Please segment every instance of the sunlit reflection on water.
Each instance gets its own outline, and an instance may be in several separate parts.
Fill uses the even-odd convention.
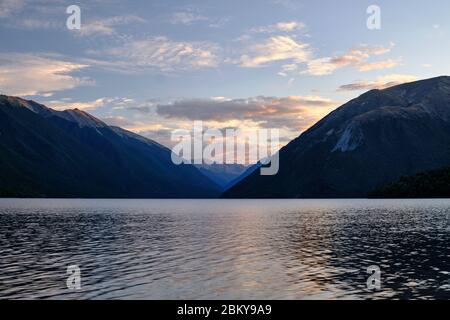
[[[27,200],[1,199],[0,204],[0,298],[99,299],[320,299],[450,298],[450,200],[198,200]],[[80,265],[82,290],[73,291],[66,288],[66,270],[68,265]],[[381,268],[382,290],[372,291],[367,289],[367,266],[376,265]]]

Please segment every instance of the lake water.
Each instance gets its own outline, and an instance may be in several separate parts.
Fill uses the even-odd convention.
[[[0,199],[0,298],[95,299],[322,299],[450,298],[450,200],[34,200]],[[81,270],[81,290],[69,290],[66,285],[68,265],[78,265]],[[368,277],[367,268],[376,264],[381,270],[381,290],[368,290],[366,282]]]

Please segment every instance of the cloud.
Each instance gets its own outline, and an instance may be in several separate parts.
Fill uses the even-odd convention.
[[[66,6],[73,4],[66,0],[0,0],[0,17],[5,19],[1,27],[23,29],[54,29],[65,30],[65,18],[61,19],[61,15],[65,13]]]
[[[148,70],[158,70],[165,73],[211,68],[217,66],[219,62],[218,53],[219,49],[215,44],[207,42],[180,42],[171,40],[165,36],[160,36],[138,40],[127,41],[122,45],[118,47],[89,51],[89,53],[97,56],[101,56],[104,60],[96,61],[97,65],[116,70],[128,72],[140,72]]]
[[[360,71],[367,71],[390,68],[397,66],[399,62],[392,60],[387,60],[368,63],[366,61],[372,56],[382,55],[390,52],[395,45],[393,42],[388,47],[363,45],[349,50],[346,54],[340,56],[319,58],[308,61],[307,65],[307,69],[304,73],[317,76],[327,75],[331,74],[338,69],[349,66],[352,66],[356,68]]]
[[[53,100],[45,102],[45,105],[56,110],[76,109],[83,110],[91,110],[96,109],[107,104],[108,103],[112,102],[112,99],[107,98],[103,97],[105,98],[100,98],[95,100],[83,102],[76,102],[69,100],[71,99],[63,100]]]
[[[333,73],[333,72],[339,68],[344,66],[343,64],[339,64],[336,60],[334,62],[332,58],[318,58],[320,59],[315,59],[307,62],[307,70],[303,73],[316,76],[328,75]]]
[[[211,28],[219,28],[230,21],[230,17],[223,17],[216,19],[210,18],[200,14],[191,9],[184,11],[179,11],[172,14],[169,20],[171,24],[178,25],[190,26],[197,23],[201,22],[206,23]]]
[[[337,104],[331,100],[315,96],[294,96],[277,98],[260,96],[246,99],[234,99],[230,100],[218,99],[191,99],[176,101],[169,104],[160,104],[156,106],[156,110],[157,114],[169,119],[177,119],[194,121],[196,120],[222,122],[222,123],[234,120],[243,121],[250,121],[257,124],[262,127],[281,128],[281,127],[296,130],[300,130],[309,126],[337,106]]]
[[[177,24],[190,25],[196,22],[201,21],[209,21],[209,19],[208,18],[196,13],[192,11],[180,11],[175,13],[171,16],[170,21],[173,24]]]
[[[135,126],[136,124],[137,123],[127,118],[120,116],[107,116],[109,117],[104,117],[99,120],[101,120],[107,124],[111,126],[115,126],[123,128],[131,128]]]
[[[66,98],[59,100],[52,100],[44,102],[44,104],[54,109],[59,110],[73,109],[88,110],[92,110],[100,108],[106,106],[112,111],[118,110],[131,109],[136,103],[135,99],[124,97],[103,97],[88,101],[74,101],[70,98]]]
[[[400,60],[389,59],[377,61],[368,61],[371,57],[376,56],[383,55],[390,52],[395,44],[393,43],[386,47],[362,45],[348,50],[345,54],[331,57],[314,58],[311,46],[307,43],[302,42],[291,36],[281,36],[273,36],[261,43],[254,44],[243,50],[243,53],[238,60],[233,61],[243,67],[251,68],[267,66],[271,62],[283,61],[288,62],[282,66],[278,75],[285,77],[296,74],[305,74],[317,76],[328,75],[333,73],[340,68],[349,67],[353,67],[362,72],[392,68],[400,65]],[[287,30],[295,27],[294,24],[286,23],[277,27]],[[271,30],[275,30],[277,25],[265,29],[266,31]],[[306,65],[306,70],[300,71],[300,65]],[[240,39],[242,41],[246,41],[251,38],[247,36]]]
[[[118,16],[95,20],[87,23],[82,24],[78,34],[82,36],[101,35],[114,35],[116,32],[115,27],[132,23],[143,23],[147,21],[139,16],[131,15],[125,15],[123,16]]]
[[[399,65],[399,61],[397,60],[388,59],[386,60],[378,61],[367,63],[363,63],[357,66],[358,70],[363,72],[376,70],[393,68]]]
[[[160,129],[151,129],[139,131],[139,134],[147,138],[157,142],[169,148],[171,148],[177,144],[178,144],[178,141],[175,141],[171,139],[172,131],[173,133],[174,129],[162,128]]]
[[[418,80],[418,77],[410,75],[394,74],[390,74],[392,75],[387,75],[379,77],[375,81],[363,80],[358,80],[354,82],[349,84],[341,85],[338,89],[338,91],[354,91],[376,89],[383,89],[404,83],[411,82]]]
[[[155,103],[151,101],[147,101],[136,105],[126,107],[129,110],[137,111],[143,114],[148,114],[154,109]]]
[[[218,19],[208,19],[209,23],[208,27],[209,26],[211,28],[220,28],[229,23],[232,18],[230,17],[222,17]]]
[[[264,33],[285,32],[292,32],[305,29],[306,27],[304,23],[296,21],[288,21],[286,22],[279,22],[279,23],[263,27],[259,27],[253,28],[249,31],[252,33]]]
[[[240,65],[243,67],[249,67],[249,68],[265,66],[267,63],[277,61],[291,60],[297,63],[307,62],[311,56],[309,45],[304,43],[299,42],[295,39],[289,36],[275,36],[269,38],[265,43],[253,45],[247,50],[248,52],[240,57]]]
[[[60,21],[53,21],[45,19],[24,18],[26,19],[19,19],[15,21],[14,22],[14,26],[19,27],[17,28],[34,29],[49,29],[64,28],[64,24]]]
[[[149,121],[145,119],[138,120],[127,117],[121,116],[115,116],[111,115],[113,116],[100,117],[100,119],[107,124],[113,126],[117,126],[131,131],[147,137],[165,145],[172,145],[170,138],[173,131],[180,128],[176,126],[172,128],[165,127],[160,123],[156,123],[151,120]]]
[[[24,96],[35,95],[45,95],[47,96],[56,91],[72,89],[79,86],[93,84],[92,80],[88,78],[74,76],[73,73],[88,67],[88,65],[67,61],[63,58],[59,56],[45,55],[38,55],[19,53],[0,53],[0,87],[3,92],[10,95]]]
[[[0,18],[7,17],[8,17],[14,13],[21,10],[26,2],[23,0],[2,0],[0,3]]]

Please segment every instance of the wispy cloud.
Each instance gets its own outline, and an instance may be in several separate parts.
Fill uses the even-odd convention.
[[[250,31],[252,33],[266,33],[285,32],[292,32],[300,30],[304,30],[306,27],[304,23],[296,21],[288,21],[284,22],[280,22],[272,25],[252,28]]]
[[[296,36],[287,34],[272,36],[262,41],[258,40],[254,43],[246,46],[242,49],[242,53],[239,59],[227,59],[246,68],[265,67],[274,62],[285,62],[278,74],[284,77],[305,74],[316,76],[330,75],[339,69],[346,67],[353,67],[359,71],[364,72],[393,68],[400,65],[401,59],[387,59],[375,61],[370,61],[370,58],[383,55],[389,53],[396,44],[391,43],[387,46],[377,46],[361,45],[348,50],[345,54],[339,55],[332,57],[315,57],[313,47],[307,42],[299,40]],[[253,29],[253,32],[258,32],[269,33],[284,30],[289,32],[298,28],[302,29],[305,25],[295,22],[290,23],[282,23],[265,27]],[[254,40],[248,33],[238,39],[244,43],[250,43]]]
[[[375,89],[383,89],[400,84],[414,81],[418,80],[418,77],[412,75],[394,74],[382,76],[371,81],[366,79],[358,80],[348,84],[342,85],[338,88],[338,91],[355,91]]]
[[[311,57],[311,53],[309,45],[301,42],[290,36],[275,36],[270,38],[263,43],[254,45],[246,49],[247,52],[240,57],[240,65],[243,67],[260,67],[264,66],[268,63],[276,61],[283,61],[290,60],[296,63],[303,63],[309,61]]]
[[[23,19],[19,19],[14,21],[14,26],[18,28],[33,29],[49,29],[64,28],[64,24],[62,21],[58,21],[47,19],[25,18]]]
[[[0,18],[4,17],[8,17],[18,11],[22,9],[25,4],[25,0],[2,0],[0,3]]]
[[[180,11],[176,12],[171,16],[170,21],[173,24],[177,24],[190,25],[196,22],[203,21],[208,21],[210,20],[206,17],[190,10],[186,11]]]
[[[393,68],[400,65],[400,60],[386,59],[388,60],[384,60],[367,63],[363,63],[357,66],[357,69],[360,71],[367,72],[365,71],[379,70]]]
[[[106,105],[107,104],[113,101],[111,98],[102,97],[104,98],[100,98],[90,101],[73,101],[70,99],[59,100],[55,100],[45,101],[45,105],[56,110],[78,109],[81,110],[93,110]]]
[[[127,41],[122,46],[90,51],[88,52],[103,59],[96,64],[115,70],[129,72],[138,72],[152,70],[158,70],[164,73],[203,69],[217,66],[219,62],[219,47],[213,43],[205,42],[183,42],[175,41],[163,36]]]
[[[61,15],[65,13],[65,9],[69,4],[69,0],[0,0],[0,16],[4,21],[0,21],[2,23],[2,27],[8,27],[16,29],[55,29],[64,30],[65,26],[65,20],[61,19]]]
[[[394,67],[398,65],[398,61],[392,60],[388,60],[373,62],[366,62],[372,56],[379,56],[390,52],[395,44],[391,43],[388,47],[362,45],[349,50],[346,54],[333,57],[327,57],[315,59],[308,61],[307,70],[303,73],[318,76],[331,74],[338,69],[343,68],[348,66],[352,66],[356,68],[360,71],[366,71],[390,68]]]
[[[112,112],[124,110],[131,110],[137,103],[133,98],[123,97],[103,97],[91,100],[83,101],[76,101],[69,97],[57,100],[50,100],[42,102],[47,106],[57,110],[77,109],[82,110],[89,110],[91,111],[101,109],[110,113]]]
[[[101,118],[102,121],[111,126],[117,126],[123,128],[133,128],[136,126],[136,122],[129,119],[125,117],[121,116],[109,116]]]
[[[204,15],[193,9],[188,9],[183,11],[178,11],[172,14],[169,19],[169,22],[174,25],[179,25],[190,26],[199,23],[205,24],[209,27],[213,28],[217,28],[221,27],[230,21],[230,17],[212,18]]]
[[[112,35],[116,34],[116,27],[122,25],[133,23],[143,23],[147,21],[139,16],[133,15],[124,15],[122,16],[117,16],[106,18],[94,20],[86,23],[83,23],[79,32],[80,36],[103,35]]]
[[[50,55],[39,55],[19,53],[0,53],[0,87],[4,93],[12,95],[26,96],[33,95],[50,95],[56,91],[66,90],[85,85],[92,84],[92,80],[88,78],[75,76],[72,74],[89,66],[87,65],[69,61],[60,56]]]

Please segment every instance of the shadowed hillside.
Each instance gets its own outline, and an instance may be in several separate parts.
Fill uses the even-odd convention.
[[[401,178],[400,180],[382,187],[370,194],[370,197],[377,198],[450,198],[450,167],[443,168],[445,169],[431,171],[420,173],[414,176]]]
[[[194,166],[173,164],[171,160],[171,151],[158,143],[117,127],[111,127],[85,112],[78,110],[56,111],[34,102],[7,96],[0,96],[0,196],[7,197],[76,197],[99,198],[192,198],[215,197],[219,194],[219,187],[198,171]]]
[[[423,171],[437,169],[450,165],[450,77],[440,77],[401,85],[382,90],[372,90],[338,108],[290,143],[280,151],[280,170],[276,176],[262,176],[255,172],[235,185],[224,193],[223,197],[230,198],[338,198],[367,197],[371,191],[403,176],[409,176]]]

